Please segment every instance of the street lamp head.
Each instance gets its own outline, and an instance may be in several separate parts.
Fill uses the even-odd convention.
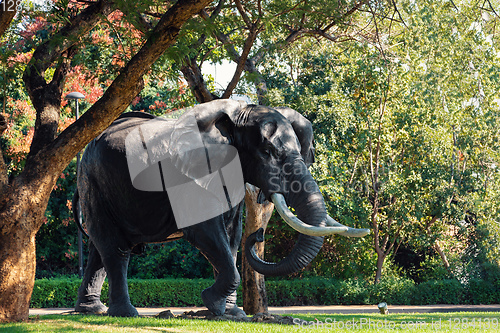
[[[73,100],[84,99],[85,97],[86,96],[79,92],[70,92],[70,93],[66,95],[65,99],[69,100]]]

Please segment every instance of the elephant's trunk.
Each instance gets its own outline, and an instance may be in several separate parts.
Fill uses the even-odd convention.
[[[315,181],[303,163],[294,163],[294,170],[286,172],[289,176],[286,178],[285,195],[290,206],[294,208],[298,218],[310,225],[317,227],[326,227],[327,215],[324,200]],[[256,271],[267,276],[274,276],[291,274],[300,270],[307,266],[315,257],[321,248],[323,243],[323,237],[300,234],[294,247],[289,255],[277,263],[271,263],[261,260],[256,254],[253,247],[256,241],[263,241],[263,230],[259,230],[247,239],[245,248],[247,261]]]

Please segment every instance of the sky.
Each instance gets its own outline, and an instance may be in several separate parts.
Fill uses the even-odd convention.
[[[236,69],[236,63],[227,60],[223,60],[221,64],[204,63],[202,67],[202,72],[205,77],[211,75],[216,83],[216,87],[219,89],[225,89],[232,78]],[[247,102],[247,103],[251,103],[251,99],[247,96],[234,94],[229,98],[237,100],[243,100]]]
[[[236,68],[236,64],[227,60],[223,60],[221,64],[204,63],[202,67],[202,73],[206,76],[211,75],[214,79],[217,85],[217,89],[225,89],[232,78]]]

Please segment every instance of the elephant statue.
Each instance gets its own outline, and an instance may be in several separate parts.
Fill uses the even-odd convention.
[[[192,107],[176,119],[165,119],[142,112],[130,112],[122,115],[88,145],[79,165],[77,187],[73,202],[75,221],[80,204],[89,237],[89,257],[75,307],[75,311],[91,313],[107,313],[112,316],[137,316],[138,312],[130,302],[127,284],[127,268],[131,253],[137,252],[146,243],[171,241],[183,238],[198,248],[213,266],[216,277],[214,284],[202,292],[203,303],[215,315],[229,314],[238,315],[245,313],[236,306],[236,292],[240,279],[236,264],[237,252],[241,241],[244,182],[259,187],[262,198],[273,201],[282,218],[300,233],[295,246],[287,257],[276,263],[265,262],[256,256],[253,245],[264,237],[261,229],[250,237],[245,250],[250,264],[256,271],[266,275],[286,275],[297,271],[308,265],[322,247],[323,236],[333,234],[360,237],[369,233],[368,229],[354,229],[342,225],[328,216],[323,198],[317,185],[307,168],[314,160],[312,127],[309,121],[291,108],[274,108],[247,104],[241,101],[217,100]],[[100,300],[102,284],[107,275],[109,283],[109,309]],[[295,208],[296,216],[289,210],[288,206]]]

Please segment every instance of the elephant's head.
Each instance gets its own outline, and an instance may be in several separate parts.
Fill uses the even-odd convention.
[[[297,243],[290,254],[279,263],[267,263],[258,258],[252,248],[256,241],[263,241],[263,232],[259,231],[248,239],[246,248],[248,261],[255,270],[266,275],[284,275],[293,273],[307,266],[322,247],[323,236],[333,234],[343,234],[349,236],[363,236],[367,230],[359,230],[346,227],[334,221],[327,214],[324,201],[318,186],[307,168],[314,160],[312,127],[309,121],[291,108],[275,108],[253,105],[231,100],[218,100],[196,106],[194,114],[204,142],[211,144],[228,144],[237,148],[245,181],[259,187],[267,200],[273,201],[282,218],[300,233]],[[291,213],[287,206],[294,207],[297,216]]]

